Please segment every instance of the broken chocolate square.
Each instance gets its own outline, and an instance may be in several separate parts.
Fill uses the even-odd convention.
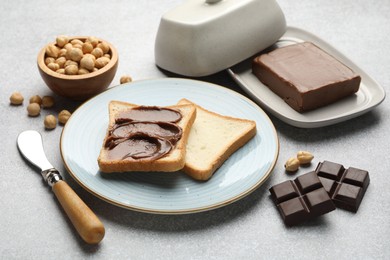
[[[337,207],[351,211],[356,213],[361,203],[364,195],[370,182],[368,171],[363,170],[352,167],[345,169],[343,165],[333,162],[325,161],[317,165],[316,172],[322,184]]]
[[[335,206],[327,192],[322,185],[316,173],[317,172],[310,172],[296,178],[294,181],[285,181],[270,188],[271,196],[277,207],[286,225],[291,226],[327,213],[334,210]]]

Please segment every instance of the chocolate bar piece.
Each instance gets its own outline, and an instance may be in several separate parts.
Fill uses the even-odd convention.
[[[335,206],[328,194],[322,185],[316,173],[314,172],[310,172],[296,178],[294,181],[286,181],[274,186],[269,189],[271,196],[277,207],[286,225],[291,226],[335,210]]]
[[[336,206],[340,208],[355,212],[357,212],[366,191],[370,182],[368,171],[350,167],[346,170],[343,165],[333,162],[325,161],[317,165],[316,172],[321,182]]]
[[[255,58],[252,63],[252,70],[259,80],[268,87],[294,109],[299,112],[309,111],[332,103],[345,97],[353,94],[358,91],[360,85],[361,77],[341,62],[312,43],[308,42],[304,42],[279,48],[267,53],[261,55]]]

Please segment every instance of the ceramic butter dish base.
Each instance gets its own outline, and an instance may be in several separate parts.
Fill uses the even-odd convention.
[[[272,49],[281,47],[306,41],[313,43],[346,65],[362,77],[359,89],[357,93],[334,103],[305,113],[299,113],[292,108],[282,99],[261,82],[252,72],[252,63],[253,57],[246,60],[232,67],[228,71],[233,78],[252,99],[265,109],[281,120],[291,125],[303,128],[312,128],[321,127],[341,122],[358,116],[369,111],[381,103],[385,97],[384,89],[373,79],[359,67],[349,59],[325,41],[306,31],[292,27],[288,27],[285,34],[272,46]]]

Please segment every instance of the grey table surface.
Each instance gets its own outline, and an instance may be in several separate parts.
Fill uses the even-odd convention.
[[[277,131],[280,142],[280,155],[271,177],[253,193],[237,202],[219,209],[195,214],[170,216],[139,213],[114,206],[95,197],[76,183],[64,168],[59,150],[60,126],[52,131],[43,130],[43,116],[65,108],[73,110],[81,104],[56,96],[56,108],[43,111],[40,117],[31,118],[26,115],[26,100],[21,108],[10,106],[9,97],[13,91],[21,91],[27,100],[32,95],[53,95],[40,78],[36,65],[36,57],[40,48],[60,34],[75,35],[94,35],[108,40],[117,47],[120,57],[119,67],[111,86],[117,85],[121,75],[129,74],[136,80],[171,76],[158,69],[154,63],[154,41],[161,15],[181,2],[177,0],[165,1],[74,1],[16,1],[2,1],[0,11],[1,34],[0,95],[1,129],[0,150],[0,259],[72,259],[79,258],[114,259],[299,259],[390,259],[390,176],[389,172],[390,104],[388,99],[371,111],[357,118],[335,125],[314,129],[302,129],[290,126],[270,115]],[[390,83],[390,1],[308,0],[296,1],[278,0],[289,25],[307,30],[326,40],[361,67],[388,91]],[[357,214],[338,210],[319,219],[295,228],[286,228],[268,195],[268,189],[275,184],[295,176],[286,176],[283,165],[286,159],[295,154],[299,150],[309,150],[315,155],[315,161],[306,171],[313,169],[316,163],[325,159],[369,170],[372,182]],[[98,245],[87,245],[78,236],[53,195],[37,173],[21,158],[16,146],[17,133],[27,129],[34,129],[41,132],[49,159],[63,174],[68,183],[102,220],[106,228],[106,238]],[[242,92],[225,71],[201,79]]]

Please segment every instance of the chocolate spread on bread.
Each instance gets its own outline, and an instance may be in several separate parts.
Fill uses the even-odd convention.
[[[304,42],[279,48],[267,53],[260,55],[253,60],[252,67],[253,72],[259,79],[262,82],[294,109],[299,112],[307,111],[327,105],[345,97],[353,94],[358,91],[361,79],[355,72],[335,58],[312,43],[308,42]]]
[[[125,159],[136,160],[156,160],[168,154],[180,139],[182,135],[182,128],[175,123],[180,121],[182,117],[179,111],[172,109],[153,106],[140,106],[135,108],[120,112],[116,117],[114,126],[109,131],[105,146],[109,150],[108,155],[110,159],[125,160]]]

